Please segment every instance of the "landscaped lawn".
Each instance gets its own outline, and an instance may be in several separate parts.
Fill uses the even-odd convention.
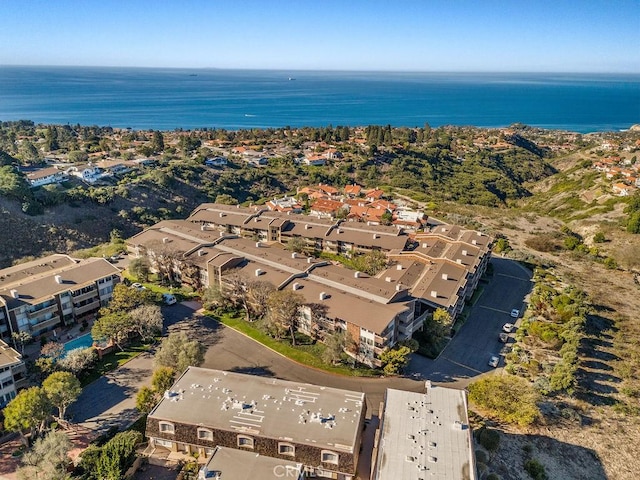
[[[123,352],[116,350],[103,356],[96,364],[89,373],[81,378],[81,383],[83,387],[96,380],[105,374],[117,368],[144,352],[149,350],[150,345],[128,345]]]
[[[323,370],[333,373],[350,376],[377,376],[381,374],[380,371],[367,368],[354,368],[344,365],[338,365],[336,366],[328,365],[321,360],[322,354],[326,347],[322,344],[318,342],[311,345],[301,345],[294,347],[287,341],[283,341],[277,340],[269,336],[244,319],[235,317],[229,314],[225,314],[219,317],[210,313],[209,316],[217,320],[225,325],[238,331],[246,335],[273,350],[299,363]]]

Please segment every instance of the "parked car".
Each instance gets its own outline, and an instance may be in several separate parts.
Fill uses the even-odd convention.
[[[495,368],[498,366],[499,362],[499,357],[494,355],[495,356],[491,356],[488,362],[488,365],[494,368]]]
[[[177,303],[176,297],[173,294],[165,293],[163,295],[162,293],[162,298],[165,305],[172,305],[176,303]]]
[[[145,290],[146,288],[141,283],[135,282],[136,283],[132,283],[130,287],[131,288],[139,290]]]
[[[514,327],[514,324],[510,323],[505,323],[502,328],[504,332],[509,333],[511,333]]]
[[[512,309],[511,313],[510,311],[510,316],[513,318],[518,318],[520,313],[518,309]]]

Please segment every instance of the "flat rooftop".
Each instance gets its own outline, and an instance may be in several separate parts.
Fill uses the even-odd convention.
[[[149,418],[255,435],[354,454],[361,420],[365,412],[364,393],[270,378],[195,367],[189,367],[175,383],[170,391],[150,413]]]
[[[297,480],[301,477],[303,470],[303,464],[265,456],[252,452],[217,446],[210,459],[201,471],[205,479],[214,479],[218,478],[234,480],[256,480],[283,479]]]
[[[391,389],[387,389],[378,449],[375,480],[415,480],[431,478],[453,480],[476,480],[476,472],[472,446],[471,431],[468,424],[466,393],[462,390],[434,386],[427,388],[426,394]]]
[[[0,339],[0,368],[8,367],[19,364],[23,360],[20,354],[6,343]]]

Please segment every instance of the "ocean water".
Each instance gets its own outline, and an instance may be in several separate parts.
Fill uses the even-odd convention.
[[[518,122],[533,126],[582,132],[622,130],[640,122],[640,75],[570,74],[502,74],[277,71],[160,69],[81,67],[16,67],[0,66],[0,120],[31,120],[37,123],[76,124],[171,130],[177,128],[189,129],[206,127],[227,129],[340,125],[358,126],[372,124],[402,126],[470,125],[484,127],[499,127]]]

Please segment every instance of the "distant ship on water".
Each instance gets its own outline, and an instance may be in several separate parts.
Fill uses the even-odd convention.
[[[288,77],[289,82],[290,81],[292,81],[296,80],[296,79],[292,77]]]

